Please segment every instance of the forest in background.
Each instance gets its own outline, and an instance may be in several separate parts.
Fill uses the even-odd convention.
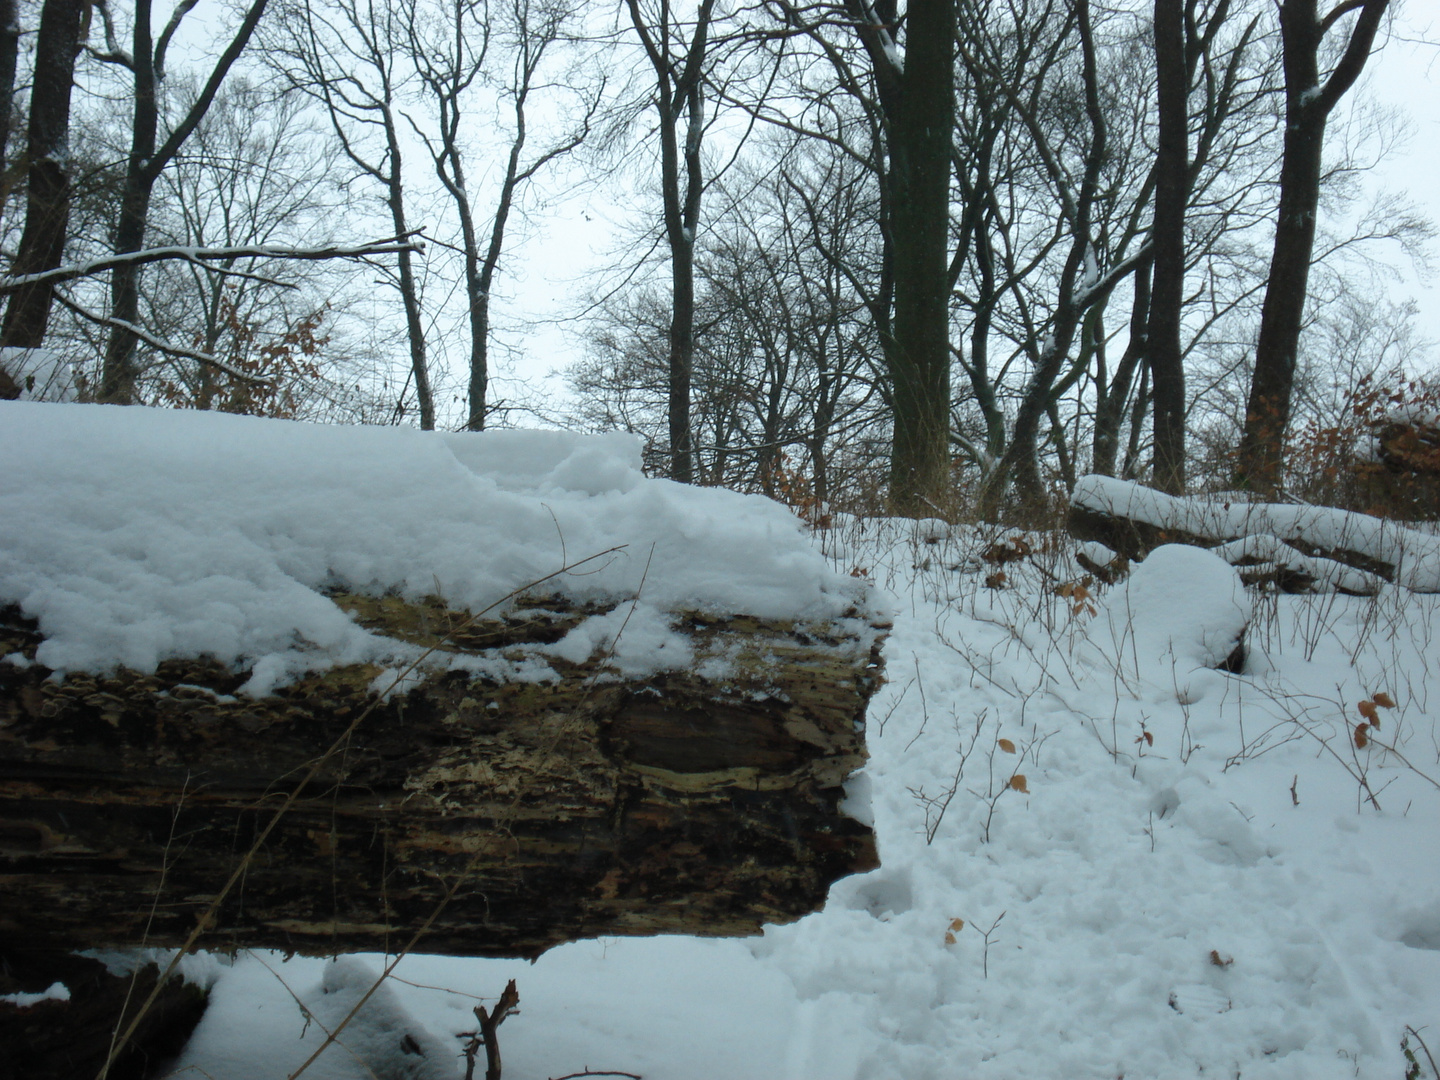
[[[1363,179],[1400,123],[1366,101],[1356,79],[1386,41],[1389,0],[1132,0],[944,0],[936,4],[740,2],[578,4],[570,0],[254,0],[247,6],[0,1],[0,122],[5,139],[0,244],[8,264],[0,391],[351,422],[468,428],[535,422],[640,433],[655,474],[772,494],[819,516],[832,507],[932,516],[1001,515],[1048,501],[1089,471],[1145,480],[1172,492],[1237,486],[1415,517],[1429,498],[1398,498],[1369,460],[1372,428],[1399,409],[1421,416],[1440,405],[1433,353],[1416,331],[1414,308],[1388,299],[1391,263],[1425,258],[1434,228],[1397,194],[1368,198]],[[504,375],[527,335],[526,313],[504,305],[524,235],[577,197],[614,207],[613,247],[564,320],[586,344],[562,399],[545,400]]]

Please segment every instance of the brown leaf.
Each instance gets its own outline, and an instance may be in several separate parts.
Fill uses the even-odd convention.
[[[1364,749],[1368,744],[1369,740],[1367,730],[1370,725],[1365,723],[1357,724],[1354,730],[1354,743],[1357,749]]]
[[[1374,724],[1377,716],[1376,703],[1370,700],[1361,700],[1357,707],[1360,714],[1367,720]]]
[[[1009,787],[1012,789],[1025,794],[1029,794],[1025,775],[1017,773],[1010,778]]]
[[[1153,733],[1146,731],[1143,735],[1147,745],[1153,747],[1154,739]]]
[[[1395,708],[1395,701],[1386,692],[1381,692],[1373,695],[1373,699],[1376,705],[1387,708]]]
[[[1233,957],[1222,957],[1218,950],[1212,949],[1209,954],[1209,958],[1212,965],[1222,968],[1226,968],[1234,963]]]
[[[1015,744],[1010,740],[1006,738],[1000,738],[997,744],[1000,750],[1004,752],[1014,754],[1016,750]]]
[[[947,945],[952,945],[956,944],[956,938],[954,933],[947,931],[944,937],[944,943]]]
[[[954,932],[962,931],[965,924],[963,919],[955,918],[950,922],[949,929]]]

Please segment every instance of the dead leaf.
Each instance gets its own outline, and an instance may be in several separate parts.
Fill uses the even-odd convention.
[[[1233,958],[1229,957],[1222,957],[1218,950],[1212,949],[1209,954],[1211,964],[1217,967],[1224,968],[1231,966],[1234,962]]]
[[[954,932],[962,931],[965,924],[963,919],[955,918],[950,923],[949,929]]]
[[[1010,778],[1009,785],[1010,788],[1024,794],[1029,794],[1025,775],[1017,773]]]
[[[1394,708],[1395,704],[1394,700],[1387,693],[1381,692],[1373,695],[1373,699],[1376,705],[1387,708]]]
[[[1368,744],[1369,740],[1367,730],[1370,725],[1366,723],[1357,724],[1354,730],[1354,742],[1357,749],[1364,749]]]
[[[1014,754],[1016,750],[1015,744],[1010,740],[1006,738],[1000,738],[997,744],[1000,750],[1004,752]]]
[[[956,944],[956,938],[953,932],[947,932],[944,937],[944,943],[947,945],[952,945]]]
[[[1367,720],[1374,724],[1377,716],[1376,703],[1370,700],[1361,700],[1357,707],[1360,714]]]

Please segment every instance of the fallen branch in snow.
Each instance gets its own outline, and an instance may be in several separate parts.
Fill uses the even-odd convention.
[[[1323,588],[1364,595],[1375,593],[1383,581],[1398,584],[1416,592],[1440,593],[1440,537],[1375,517],[1323,507],[1248,502],[1240,493],[1176,498],[1137,484],[1102,476],[1086,476],[1077,484],[1070,503],[1069,532],[1078,539],[1097,542],[1127,558],[1138,559],[1161,544],[1180,543],[1214,549],[1234,565],[1248,568],[1256,581],[1272,580],[1280,587],[1295,591]]]

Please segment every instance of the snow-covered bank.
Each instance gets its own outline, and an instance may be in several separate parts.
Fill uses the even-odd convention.
[[[1440,804],[1436,708],[1440,708],[1440,603],[1392,588],[1375,597],[1255,597],[1245,674],[1213,671],[1183,645],[1123,672],[1102,648],[1119,590],[1079,600],[1054,588],[1077,575],[1064,544],[1039,544],[1036,557],[1006,566],[1009,588],[985,589],[982,538],[971,532],[856,521],[825,541],[839,571],[862,570],[891,594],[899,616],[887,648],[890,683],[872,703],[866,780],[880,842],[881,869],[837,883],[823,912],[750,941],[608,939],[561,946],[533,964],[412,956],[400,964],[394,999],[441,1042],[474,1027],[471,995],[497,995],[508,977],[518,979],[522,1011],[502,1028],[506,1080],[542,1080],[589,1068],[628,1070],[652,1080],[918,1080],[1231,1077],[1401,1080],[1406,1026],[1440,1051]],[[184,1062],[217,1078],[279,1076],[305,1021],[276,976],[244,956],[215,989],[219,1017],[198,1034]],[[1200,639],[1218,608],[1215,583],[1181,576],[1149,597],[1134,589],[1126,602],[1139,623],[1183,628],[1189,590]],[[1356,748],[1357,704],[1388,693],[1376,737],[1405,754],[1413,770],[1374,740]],[[320,982],[324,962],[263,958],[299,992]],[[332,1051],[330,1075],[368,1075]],[[230,1064],[217,1039],[237,1047],[252,1032],[246,1057]],[[462,1075],[457,1056],[435,1074]]]

